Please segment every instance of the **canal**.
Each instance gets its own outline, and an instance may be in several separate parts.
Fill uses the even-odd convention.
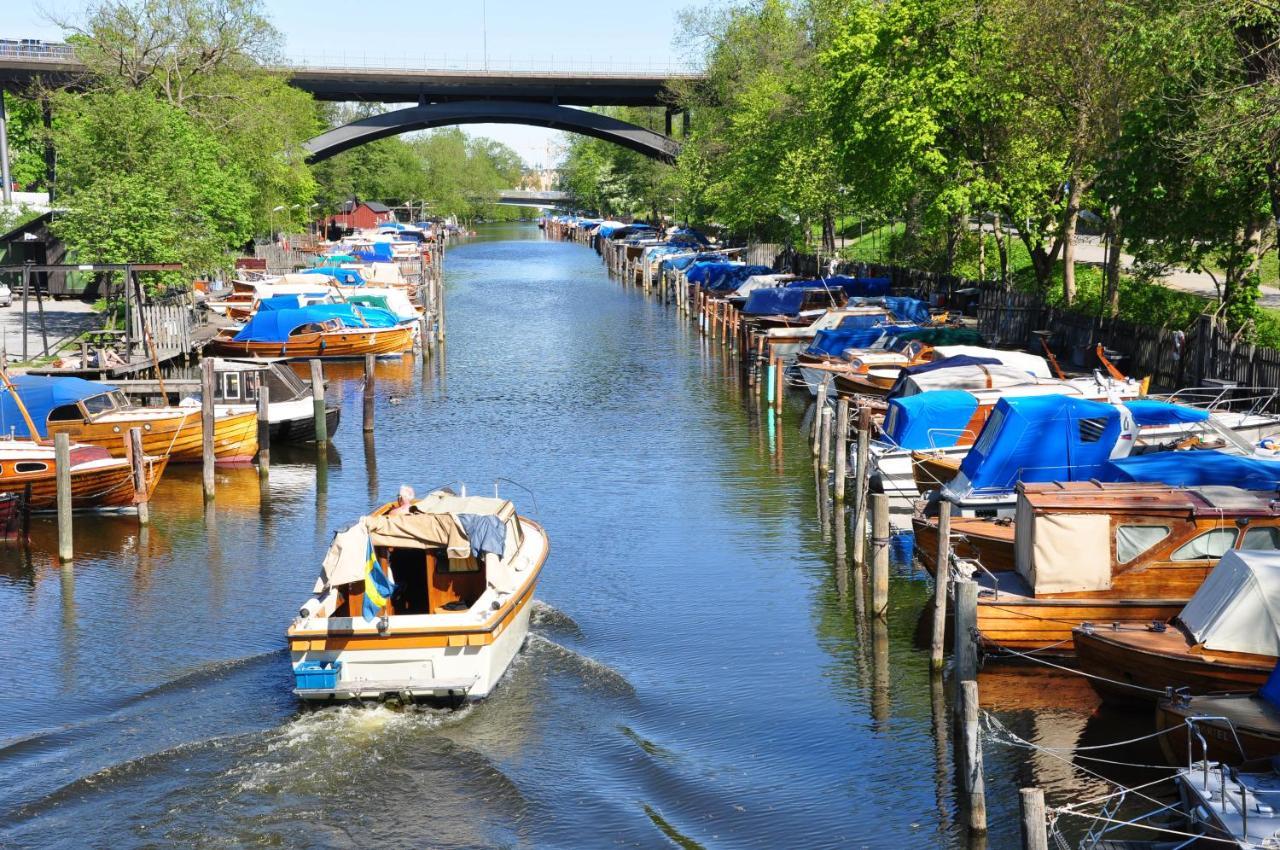
[[[804,411],[793,398],[781,426],[769,419],[729,360],[665,307],[608,279],[596,254],[578,245],[545,241],[531,224],[494,228],[448,252],[448,357],[425,370],[412,358],[379,364],[376,438],[367,443],[361,434],[359,366],[332,367],[330,397],[342,399],[344,422],[327,457],[277,448],[266,488],[252,469],[220,471],[217,502],[204,508],[198,468],[166,472],[145,533],[132,518],[77,519],[75,564],[59,568],[52,524],[38,521],[31,555],[0,549],[0,671],[0,845],[81,846],[91,825],[96,846],[212,845],[506,847],[968,847],[956,795],[949,726],[915,633],[931,586],[896,556],[888,626],[856,615],[861,576],[843,562],[815,494],[812,460],[797,424]],[[499,478],[502,491],[547,527],[552,543],[527,646],[491,699],[461,710],[368,708],[302,711],[293,697],[283,631],[309,591],[330,535],[408,482],[420,492],[455,481],[488,493]],[[1088,743],[1097,700],[1074,678],[1015,670],[983,673],[983,697],[1016,734],[1049,748]],[[1105,791],[1063,755],[990,745],[986,764],[992,848],[1017,845],[1017,787],[1040,783],[1055,800]]]

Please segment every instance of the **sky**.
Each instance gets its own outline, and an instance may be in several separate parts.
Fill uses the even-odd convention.
[[[568,0],[545,0],[537,5],[524,0],[428,0],[416,3],[339,0],[264,0],[264,5],[285,39],[284,52],[288,58],[314,64],[350,64],[406,68],[483,67],[504,68],[667,71],[683,64],[672,42],[679,12],[691,5],[703,5],[695,0],[649,0],[642,6],[594,6]],[[64,34],[49,18],[83,20],[84,0],[1,0],[0,38],[61,40]],[[516,125],[469,125],[465,132],[497,139],[513,147],[531,167],[554,167],[563,138],[560,132]]]

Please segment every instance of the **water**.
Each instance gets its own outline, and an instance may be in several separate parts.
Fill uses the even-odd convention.
[[[888,627],[854,614],[863,591],[822,524],[797,406],[776,427],[720,352],[667,309],[607,279],[595,254],[580,246],[542,241],[534,227],[497,229],[447,255],[449,336],[444,376],[409,359],[379,365],[376,443],[361,435],[359,366],[330,369],[344,420],[327,459],[277,446],[266,493],[253,470],[222,470],[216,504],[203,507],[198,469],[172,469],[161,484],[146,533],[130,518],[77,519],[76,563],[59,568],[52,525],[37,522],[33,555],[0,549],[0,671],[0,846],[204,845],[496,847],[965,847],[948,735],[915,633],[930,587],[904,563],[896,563]],[[520,483],[502,489],[548,528],[552,546],[526,647],[490,700],[459,710],[374,708],[301,711],[293,697],[283,631],[310,587],[329,536],[407,482],[421,491],[458,479],[485,493],[498,476]],[[1075,678],[1007,671],[983,675],[983,697],[1017,733],[1051,747],[1097,734],[1092,693]],[[1016,846],[1017,787],[1041,783],[1058,802],[1105,789],[1069,762],[990,744],[986,760],[992,848]]]

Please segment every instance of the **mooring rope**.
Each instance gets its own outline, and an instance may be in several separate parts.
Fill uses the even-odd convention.
[[[1115,680],[1102,676],[1051,662],[1043,658],[1036,657],[1027,653],[1003,647],[1002,652],[1023,658],[1064,672],[1071,673],[1111,684],[1161,696],[1167,696],[1167,691],[1137,684]]]

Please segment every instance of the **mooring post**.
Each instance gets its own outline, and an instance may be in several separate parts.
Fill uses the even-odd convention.
[[[781,417],[783,408],[785,367],[782,357],[777,357],[777,367],[775,371],[775,376],[777,385],[775,389],[775,406],[779,417]]]
[[[201,364],[202,397],[201,401],[203,494],[206,501],[213,500],[215,492],[215,426],[214,390],[215,382],[214,363],[212,359],[203,358]]]
[[[437,339],[442,342],[446,336],[446,326],[443,267],[444,259],[443,243],[438,250],[437,281],[436,294],[437,298],[436,329]]]
[[[853,558],[857,564],[866,564],[865,543],[867,531],[868,497],[870,483],[869,476],[869,450],[871,419],[871,412],[869,406],[861,405],[858,410],[857,463],[855,486],[855,517]]]
[[[63,562],[72,561],[73,553],[72,522],[72,503],[70,441],[69,435],[65,432],[58,432],[55,436],[56,493],[59,559]]]
[[[1020,805],[1022,821],[1022,850],[1049,850],[1045,809],[1044,794],[1042,789],[1033,787],[1020,789]]]
[[[953,652],[956,680],[961,682],[974,679],[977,673],[977,663],[976,624],[978,589],[977,583],[970,579],[959,580],[954,581]]]
[[[269,475],[270,461],[270,421],[269,414],[270,400],[269,387],[265,382],[261,382],[258,388],[257,411],[257,434],[259,450],[258,459],[259,476],[264,479]]]
[[[772,354],[769,354],[767,365],[765,386],[766,402],[771,410],[774,404],[775,384],[775,372],[776,366]]]
[[[140,427],[134,427],[129,430],[128,437],[129,456],[131,464],[134,494],[134,500],[137,507],[139,525],[144,526],[149,525],[149,496],[145,453],[143,448],[142,431]]]
[[[887,614],[889,591],[889,548],[890,526],[888,496],[883,493],[870,494],[872,518],[872,536],[871,540],[872,554],[872,612],[876,617],[885,618]]]
[[[978,684],[974,679],[960,682],[960,695],[965,757],[963,761],[964,777],[964,787],[968,798],[969,828],[976,832],[985,832],[987,828],[983,760],[979,728],[979,699]]]
[[[943,648],[945,636],[948,586],[949,582],[951,549],[950,542],[950,504],[946,502],[939,502],[940,510],[937,523],[937,540],[931,652],[930,663],[933,670],[941,670],[943,666]]]
[[[376,354],[366,354],[364,360],[363,412],[363,429],[365,433],[372,433],[374,429],[375,374]]]
[[[324,382],[322,361],[318,359],[311,359],[309,363],[310,369],[310,379],[313,403],[313,411],[315,440],[318,449],[324,449],[328,442]]]
[[[830,407],[824,404],[819,412],[819,431],[820,435],[819,440],[818,469],[823,478],[823,483],[826,484],[826,476],[829,472],[830,468],[833,412]]]
[[[837,403],[837,408],[835,432],[835,477],[834,498],[837,503],[843,504],[845,498],[848,473],[848,447],[850,420],[849,412],[849,403],[847,399],[840,399]],[[826,408],[825,397],[818,400]]]

